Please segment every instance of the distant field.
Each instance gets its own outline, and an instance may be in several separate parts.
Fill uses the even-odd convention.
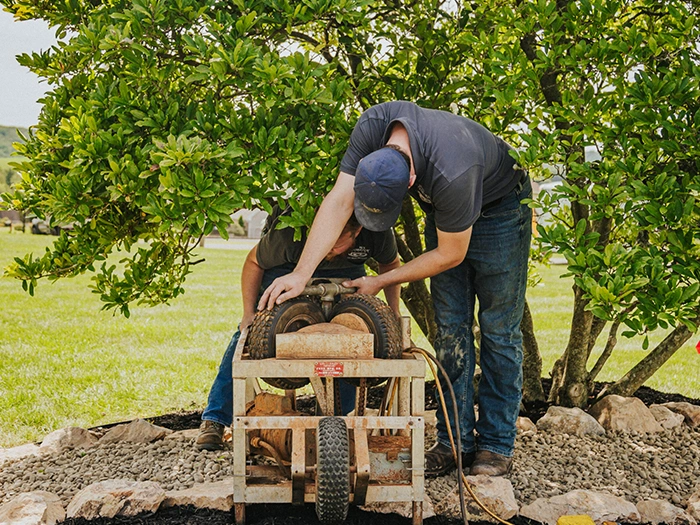
[[[133,308],[131,318],[100,311],[100,300],[88,290],[89,275],[54,283],[40,282],[34,298],[23,292],[19,283],[7,278],[0,279],[0,364],[0,447],[37,440],[52,430],[72,425],[85,428],[117,421],[203,407],[222,355],[241,316],[239,277],[246,250],[203,249],[201,253],[207,262],[196,266],[187,283],[187,293],[169,306]],[[0,268],[4,268],[16,256],[31,251],[40,254],[53,238],[19,233],[8,234],[3,229],[0,233]]]
[[[19,175],[15,172],[11,178],[11,180],[8,180],[7,173],[10,169],[9,162],[21,162],[25,157],[0,157],[0,193],[8,191],[10,189],[10,185],[15,183],[20,180]]]
[[[26,159],[24,158],[26,157],[16,156],[11,156],[7,157],[0,157],[0,169],[3,168],[9,167],[9,163],[12,162],[20,162]]]
[[[101,303],[89,289],[89,275],[54,283],[40,282],[34,298],[24,293],[18,283],[7,278],[0,279],[0,448],[40,439],[52,430],[68,426],[90,427],[129,419],[159,415],[178,410],[203,408],[223,352],[241,316],[239,273],[250,243],[242,244],[239,249],[221,249],[213,242],[200,251],[206,262],[195,267],[185,286],[187,292],[170,305],[153,308],[133,307],[131,319],[100,311]],[[557,266],[541,270],[543,283],[528,292],[546,375],[566,344],[570,321],[572,296],[570,279],[559,279],[565,268]],[[696,336],[647,384],[653,388],[700,398],[700,356],[695,351]],[[16,256],[29,252],[42,253],[53,237],[11,233],[3,229],[0,233],[0,268],[4,268]],[[617,379],[645,354],[639,339],[620,340],[620,347],[601,376],[601,380]],[[419,346],[426,346],[425,340],[414,330],[414,339]],[[660,340],[662,333],[651,336],[652,344]]]
[[[17,162],[17,158],[9,157],[0,157],[0,171],[4,171],[5,169],[9,167],[9,163],[12,162]]]
[[[25,137],[29,131],[25,128],[19,128],[4,126],[0,126],[0,157],[9,157],[15,149],[11,146],[15,142],[20,142],[21,140],[17,132],[18,128]]]

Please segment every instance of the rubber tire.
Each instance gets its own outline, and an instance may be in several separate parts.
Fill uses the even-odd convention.
[[[305,326],[325,322],[325,318],[320,305],[317,301],[307,296],[302,296],[284,302],[268,310],[259,311],[250,326],[246,340],[245,347],[252,359],[264,359],[276,357],[275,336],[280,333],[294,332]],[[309,384],[309,378],[263,378],[264,381],[274,387],[282,389],[297,389]]]
[[[348,514],[350,493],[350,459],[348,430],[344,419],[337,417],[324,417],[319,420],[316,436],[317,455],[316,472],[316,513],[320,522],[328,525],[332,525],[344,522]]]
[[[331,313],[331,319],[342,313],[355,314],[363,320],[374,337],[374,357],[382,359],[400,359],[403,351],[402,342],[401,327],[393,311],[389,306],[376,296],[364,294],[351,294],[343,297],[334,307]],[[386,380],[382,378],[367,378],[367,386],[376,386]],[[353,385],[359,385],[359,378],[342,378]]]
[[[364,294],[350,294],[343,297],[332,309],[331,318],[343,313],[348,313],[356,315],[362,319],[374,336],[374,357],[382,359],[399,359],[402,353],[401,342],[401,330],[400,325],[394,313],[389,306],[376,296]]]

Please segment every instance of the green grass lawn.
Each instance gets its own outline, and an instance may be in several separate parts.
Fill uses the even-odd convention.
[[[88,290],[89,275],[54,283],[40,282],[34,298],[23,292],[18,282],[7,278],[0,279],[1,310],[0,315],[0,448],[40,440],[52,430],[68,426],[90,427],[140,417],[154,416],[178,410],[203,408],[221,356],[241,315],[239,277],[246,251],[210,248],[200,250],[207,262],[195,267],[186,284],[187,292],[170,306],[134,307],[130,319],[101,310],[100,300]],[[572,300],[569,280],[560,279],[563,266],[541,269],[543,282],[528,293],[546,373],[566,345]],[[695,337],[647,384],[654,388],[700,398],[700,356],[694,350]],[[0,267],[4,268],[16,256],[29,252],[41,253],[53,237],[13,233],[2,230],[0,234]],[[616,379],[644,355],[640,339],[620,340],[618,351],[599,379],[604,380]],[[413,328],[417,344],[425,346],[425,341]],[[664,334],[653,334],[652,343],[661,339]]]
[[[197,265],[187,284],[187,292],[170,306],[134,307],[130,319],[103,311],[98,297],[89,291],[89,275],[53,283],[41,282],[33,298],[24,292],[18,282],[7,278],[0,279],[0,295],[3,299],[0,319],[0,445],[4,447],[41,439],[47,432],[70,425],[88,427],[139,417],[153,416],[181,409],[202,408],[222,354],[241,316],[239,276],[246,250],[202,249],[206,263]],[[23,234],[7,234],[4,229],[0,235],[0,267],[4,268],[17,255],[30,251],[41,253],[52,237]]]

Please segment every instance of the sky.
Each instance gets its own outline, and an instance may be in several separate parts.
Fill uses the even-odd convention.
[[[17,63],[15,56],[19,54],[47,49],[56,43],[55,33],[44,21],[28,21],[16,22],[11,14],[3,10],[0,5],[0,125],[26,127],[36,124],[41,107],[37,100],[42,97],[48,88],[47,83],[24,67]]]

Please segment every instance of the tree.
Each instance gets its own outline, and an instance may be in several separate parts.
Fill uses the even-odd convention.
[[[64,232],[44,257],[19,259],[10,271],[31,293],[39,277],[58,278],[95,270],[94,287],[108,308],[119,308],[127,315],[130,302],[159,303],[180,295],[199,238],[217,228],[224,236],[233,210],[258,204],[270,210],[272,199],[280,198],[288,191],[295,212],[286,222],[294,227],[303,223],[332,181],[343,139],[348,135],[351,109],[348,82],[334,74],[337,67],[314,59],[311,52],[293,49],[290,37],[299,27],[316,31],[340,18],[350,23],[361,15],[352,1],[345,9],[320,1],[311,7],[287,5],[270,10],[261,2],[147,1],[98,3],[74,0],[66,3],[4,2],[19,18],[43,17],[67,39],[48,51],[22,56],[19,61],[48,80],[54,89],[46,98],[39,122],[19,151],[30,159],[21,165],[26,178],[15,194],[6,197],[13,207],[30,211],[56,222],[73,224],[72,232]],[[128,251],[119,270],[103,262],[114,250]]]
[[[695,331],[699,310],[698,255],[698,30],[694,17],[698,5],[678,0],[544,0],[537,2],[490,0],[474,4],[452,1],[332,0],[283,1],[147,0],[96,2],[73,0],[63,3],[0,0],[19,18],[44,17],[69,40],[46,52],[20,58],[23,63],[52,83],[40,120],[22,149],[24,182],[17,192],[4,198],[13,206],[74,225],[42,259],[21,258],[10,270],[31,292],[39,277],[57,278],[95,269],[95,288],[107,306],[127,312],[130,302],[155,303],[177,297],[192,263],[197,239],[216,227],[223,233],[233,210],[287,197],[295,209],[285,224],[296,227],[306,223],[332,183],[352,125],[362,110],[383,100],[408,99],[427,107],[451,110],[478,120],[518,148],[517,161],[540,178],[549,173],[544,166],[555,166],[565,178],[559,191],[532,204],[552,213],[553,223],[539,227],[542,250],[564,253],[574,280],[574,305],[570,341],[555,369],[551,398],[559,404],[582,406],[587,402],[591,383],[614,347],[620,325],[628,327],[622,336],[670,326],[681,335]],[[419,233],[420,211],[407,201],[397,232],[402,259],[410,260],[424,250]],[[421,281],[404,287],[404,301],[430,340],[435,332],[428,290]],[[589,370],[588,363],[594,344],[608,325],[608,344],[602,359]],[[116,249],[128,251],[121,270],[102,262]],[[537,350],[525,374],[539,380]],[[585,160],[586,146],[600,150],[600,161]],[[533,333],[527,333],[529,349],[537,349]]]
[[[529,122],[529,134],[522,136],[528,147],[521,157],[524,162],[556,161],[565,176],[560,191],[542,201],[542,208],[558,215],[556,223],[539,229],[543,244],[566,255],[574,281],[574,309],[568,346],[553,371],[552,402],[572,406],[585,406],[595,378],[616,345],[618,327],[626,325],[625,336],[671,327],[673,333],[609,391],[629,396],[697,330],[699,307],[698,222],[699,156],[697,131],[700,118],[698,71],[698,32],[691,6],[684,2],[614,2],[558,2],[541,11],[530,3],[513,12],[512,23],[523,30],[519,47],[526,58],[525,71],[538,77],[540,109]],[[601,359],[588,371],[587,364],[594,345],[607,323],[611,327]],[[594,146],[602,157],[596,161],[585,161],[584,146]],[[566,209],[560,208],[561,196],[572,204]],[[527,94],[537,101],[537,93],[529,90]]]

